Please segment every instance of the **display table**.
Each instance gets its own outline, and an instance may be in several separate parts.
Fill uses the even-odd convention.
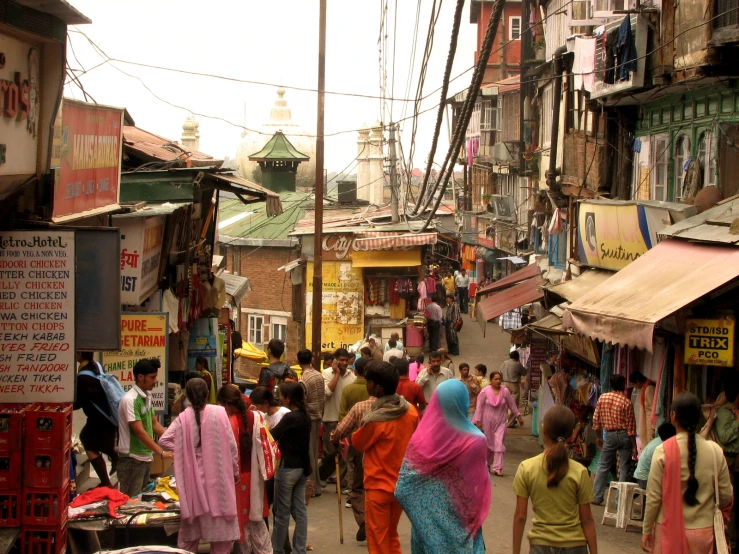
[[[123,548],[130,546],[132,537],[143,532],[155,530],[162,530],[167,538],[179,532],[180,524],[179,510],[173,509],[171,510],[144,510],[135,512],[119,518],[114,518],[107,516],[99,516],[86,518],[70,519],[68,524],[69,536],[69,548],[70,554],[84,554],[101,550],[101,546],[98,533],[103,532],[110,532],[119,533],[122,529]]]

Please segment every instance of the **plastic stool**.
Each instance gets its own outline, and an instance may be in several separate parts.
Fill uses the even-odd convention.
[[[627,513],[627,508],[631,509],[631,504],[628,499],[633,496],[634,491],[637,487],[637,483],[623,482],[611,482],[606,496],[605,509],[602,521],[602,525],[613,525],[617,528],[626,529]]]
[[[646,490],[637,487],[632,491],[627,500],[626,515],[625,528],[627,531],[629,526],[635,526],[642,530],[646,503]]]

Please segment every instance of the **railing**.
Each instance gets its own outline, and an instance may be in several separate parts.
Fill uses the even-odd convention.
[[[714,0],[716,18],[713,23],[714,30],[728,27],[737,26],[739,23],[739,0]]]

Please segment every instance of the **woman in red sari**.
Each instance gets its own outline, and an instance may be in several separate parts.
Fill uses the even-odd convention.
[[[254,431],[263,428],[263,418],[260,412],[248,410],[244,398],[238,388],[233,385],[225,385],[218,391],[217,400],[227,412],[239,451],[240,480],[236,485],[236,495],[241,537],[236,551],[245,554],[272,554],[272,547],[269,533],[264,518],[268,517],[269,513],[264,485],[264,480],[261,470],[259,452],[264,448],[258,432]]]

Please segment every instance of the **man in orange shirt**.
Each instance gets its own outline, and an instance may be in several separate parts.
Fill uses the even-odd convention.
[[[369,554],[402,554],[397,528],[403,510],[393,494],[407,446],[418,424],[417,409],[396,393],[399,377],[397,369],[387,362],[373,362],[368,365],[365,376],[369,395],[378,398],[364,417],[361,426],[352,436],[352,444],[359,452],[364,452],[366,529]]]

